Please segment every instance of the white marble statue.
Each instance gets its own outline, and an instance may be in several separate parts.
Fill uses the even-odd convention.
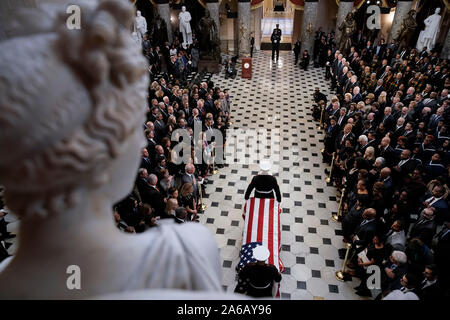
[[[137,12],[137,16],[135,18],[135,32],[136,32],[138,37],[139,43],[142,43],[144,36],[147,32],[147,22],[145,18],[145,17],[142,16],[141,11],[138,10]]]
[[[214,237],[206,227],[194,223],[178,224],[168,221],[139,235],[125,234],[117,229],[113,220],[112,206],[127,195],[132,188],[140,160],[140,150],[146,144],[141,125],[145,119],[149,79],[141,49],[132,38],[128,27],[132,24],[134,15],[131,2],[120,0],[62,0],[52,8],[57,14],[44,10],[34,9],[28,13],[27,24],[16,24],[16,36],[0,42],[0,180],[5,187],[4,196],[9,209],[20,218],[19,245],[15,255],[6,266],[0,266],[0,299],[93,299],[101,297],[147,299],[194,299],[200,296],[215,299],[231,297],[222,293],[219,251]],[[83,16],[81,30],[72,31],[64,27],[67,5],[82,3]]]
[[[429,51],[434,48],[434,47],[439,29],[441,18],[439,14],[441,9],[436,7],[435,14],[431,15],[424,20],[425,30],[420,32],[416,47],[420,51],[418,52],[422,51],[424,47],[427,47],[428,52]]]
[[[191,44],[193,43],[192,36],[192,31],[191,27],[190,22],[192,18],[189,12],[187,11],[185,6],[182,6],[182,10],[179,14],[179,27],[180,31],[182,34],[183,38],[183,42],[182,44],[185,49],[187,44]]]

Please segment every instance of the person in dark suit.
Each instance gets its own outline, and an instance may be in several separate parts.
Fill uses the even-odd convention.
[[[335,151],[339,151],[345,147],[345,141],[349,140],[352,146],[355,142],[355,136],[352,132],[352,128],[353,128],[351,124],[347,124],[344,128],[338,135],[336,139],[335,146]]]
[[[444,198],[445,192],[445,188],[441,185],[435,185],[432,190],[432,197],[425,200],[424,205],[429,208],[434,208],[435,211],[436,221],[437,224],[442,225],[445,221],[450,220],[449,209],[446,201]]]
[[[436,225],[434,212],[434,208],[426,208],[422,210],[422,211],[416,223],[412,227],[409,234],[409,238],[418,238],[425,244],[429,247],[431,246],[432,239],[435,233],[436,229]]]
[[[397,164],[397,165],[392,168],[393,169],[394,179],[398,182],[402,181],[413,172],[417,165],[417,162],[413,159],[411,159],[411,151],[408,149],[404,149],[406,150],[403,150],[400,156],[400,160]]]
[[[438,278],[436,265],[432,264],[433,265],[427,265],[423,273],[425,279],[421,283],[419,290],[419,294],[420,300],[424,301],[428,301],[430,302],[442,299],[442,290],[440,286],[440,282]]]
[[[388,131],[392,131],[394,128],[396,123],[395,119],[391,113],[392,113],[392,108],[390,107],[386,107],[384,110],[384,116],[382,120],[382,122],[387,132]]]
[[[301,41],[297,40],[294,46],[294,47],[293,51],[295,56],[295,60],[294,64],[297,65],[299,56],[301,49],[300,42]]]
[[[379,156],[384,158],[388,167],[392,165],[394,162],[396,157],[395,155],[395,151],[390,145],[390,138],[388,137],[383,137],[381,141],[380,145],[378,148],[379,152]]]
[[[357,227],[352,238],[352,243],[357,252],[359,252],[366,248],[372,242],[376,232],[376,228],[377,224],[375,219],[376,217],[376,210],[372,208],[368,208],[363,212],[362,216],[363,220]]]
[[[444,223],[444,226],[440,233],[437,236],[437,241],[436,245],[434,249],[435,257],[435,262],[437,266],[438,272],[439,277],[442,285],[442,287],[448,288],[450,285],[450,254],[449,256],[450,248],[450,219]]]
[[[146,170],[151,172],[152,168],[152,162],[150,157],[149,154],[148,150],[145,148],[143,148],[142,151],[142,155],[140,167],[141,168],[147,169]]]
[[[374,47],[374,54],[375,54],[379,57],[383,56],[387,46],[385,43],[385,41],[382,37],[380,40],[380,41],[377,46]]]
[[[383,80],[379,79],[378,81],[377,79],[377,84],[375,88],[373,94],[374,92],[375,99],[377,100],[380,94],[384,91],[385,91],[385,88],[383,86]]]
[[[279,56],[279,49],[281,40],[282,32],[280,28],[279,30],[279,24],[276,24],[276,28],[273,31],[272,36],[271,34],[272,50],[272,60],[275,60],[275,53],[276,55],[276,59],[278,62]]]
[[[310,62],[310,56],[307,50],[304,50],[301,62],[301,65],[302,69],[306,71],[308,66]]]
[[[191,164],[187,164],[185,167],[185,172],[182,177],[182,183],[183,185],[187,183],[192,184],[194,190],[193,194],[195,199],[195,203],[197,203],[197,200],[199,196],[199,188],[197,179],[195,175],[195,166]]]
[[[260,166],[261,172],[256,176],[252,180],[247,189],[245,193],[245,200],[249,199],[254,188],[255,190],[255,198],[275,198],[280,204],[281,200],[281,194],[279,186],[275,177],[269,174],[271,166],[270,162],[266,160],[260,160]]]

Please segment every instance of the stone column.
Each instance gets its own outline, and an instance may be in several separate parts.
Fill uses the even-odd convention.
[[[169,0],[154,0],[157,5],[157,10],[160,16],[166,23],[168,35],[168,39],[169,43],[172,43],[173,36],[172,34],[171,17],[169,4]]]
[[[313,52],[314,40],[316,28],[318,0],[305,0],[304,10],[303,14],[301,34],[301,55],[304,50],[308,50],[308,53],[312,56]]]
[[[450,59],[450,29],[447,31],[447,35],[444,44],[444,46],[441,53],[441,58],[446,59]]]
[[[250,0],[238,0],[238,28],[237,33],[238,31],[239,53],[239,57],[250,57],[250,28],[251,30],[250,22],[251,18],[250,7]]]
[[[208,10],[209,10],[211,18],[215,21],[217,28],[217,33],[220,37],[220,29],[219,10],[219,5],[218,0],[206,0],[206,5]]]
[[[254,32],[255,44],[255,48],[256,50],[260,50],[262,34],[261,25],[261,21],[263,18],[263,6],[261,6],[251,11],[252,13],[254,24]]]
[[[352,0],[340,0],[339,5],[337,17],[337,19],[335,31],[335,39],[336,43],[339,43],[341,35],[341,30],[340,32],[339,28],[349,12],[353,11],[353,5],[354,1]]]
[[[392,24],[387,43],[390,43],[391,40],[397,38],[398,35],[401,29],[401,25],[403,21],[407,16],[408,12],[411,10],[413,1],[409,0],[399,0],[396,7],[395,12],[394,18]]]

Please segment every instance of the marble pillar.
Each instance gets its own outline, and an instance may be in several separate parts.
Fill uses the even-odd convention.
[[[341,30],[340,32],[339,28],[349,12],[353,11],[353,5],[354,1],[352,0],[340,0],[338,10],[336,26],[335,31],[335,37],[336,43],[339,43],[341,35]]]
[[[262,34],[261,25],[261,21],[263,18],[263,6],[258,7],[258,8],[251,10],[252,16],[253,25],[252,32],[254,33],[255,43],[255,48],[256,50],[260,50]]]
[[[441,53],[441,58],[446,59],[450,59],[450,28],[447,32],[447,35],[445,39],[444,46]]]
[[[171,14],[168,0],[158,0],[157,2],[156,0],[157,6],[157,10],[160,16],[166,23],[167,27],[168,39],[169,43],[172,43],[173,37],[171,21]]]
[[[410,11],[412,7],[413,1],[407,0],[408,1],[403,0],[399,0],[396,7],[395,11],[394,20],[393,18],[391,29],[389,33],[388,44],[393,39],[397,38],[398,35],[401,30],[401,25],[403,21],[407,16],[408,12]]]
[[[304,10],[303,14],[301,34],[301,55],[304,50],[308,50],[308,53],[312,56],[313,52],[314,40],[315,36],[318,4],[318,0],[305,0]]]
[[[238,31],[237,29],[238,35],[238,39],[239,57],[250,57],[250,30],[251,28],[250,23],[251,19],[250,6],[250,0],[239,0],[238,5]]]
[[[220,35],[220,29],[219,10],[219,5],[218,0],[207,0],[206,3],[207,9],[209,10],[211,18],[215,21],[217,28],[217,34]]]
[[[4,40],[11,36],[13,31],[10,29],[9,24],[16,11],[21,8],[36,8],[36,0],[0,0],[0,40]]]

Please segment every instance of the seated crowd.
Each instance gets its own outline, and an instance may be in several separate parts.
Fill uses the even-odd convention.
[[[328,50],[327,78],[331,80],[331,90],[337,90],[328,105],[326,96],[317,89],[314,95],[313,117],[320,122],[325,131],[323,159],[332,166],[327,173],[338,191],[339,211],[344,241],[351,245],[348,267],[351,275],[361,278],[361,283],[356,289],[358,295],[367,296],[371,294],[366,285],[368,266],[375,265],[381,268],[381,294],[376,298],[393,299],[416,299],[431,300],[450,295],[450,223],[449,202],[450,134],[448,133],[450,121],[450,94],[449,61],[438,58],[438,52],[433,51],[398,48],[394,40],[387,47],[382,39],[377,46],[372,46],[370,41],[362,44],[355,43],[349,52],[340,52],[329,45]]]
[[[187,221],[198,221],[198,214],[202,212],[200,198],[205,191],[208,176],[211,172],[213,161],[220,168],[223,162],[215,158],[216,150],[224,147],[226,132],[230,118],[230,100],[227,90],[222,90],[211,83],[202,82],[199,87],[194,84],[191,89],[179,87],[174,80],[167,82],[163,76],[158,82],[154,82],[150,85],[149,96],[149,109],[144,127],[144,131],[147,138],[147,147],[142,150],[142,158],[134,190],[130,195],[115,206],[115,217],[118,227],[127,232],[142,232],[149,228],[157,225],[159,219],[173,219],[179,223]],[[182,161],[178,151],[172,150],[179,144],[184,144],[190,152],[187,162]],[[223,145],[216,143],[212,130],[218,130],[223,138]],[[196,146],[202,151],[198,155],[195,151]],[[183,135],[189,137],[189,141],[183,141]]]
[[[174,40],[170,46],[166,41],[162,47],[148,33],[144,38],[142,45],[144,54],[147,58],[151,83],[149,88],[147,119],[143,119],[147,145],[142,151],[142,158],[133,193],[114,206],[114,215],[117,226],[125,232],[136,233],[142,232],[151,227],[157,226],[160,220],[171,219],[178,223],[189,221],[198,221],[198,214],[202,212],[200,198],[206,189],[207,177],[211,173],[212,163],[216,162],[218,167],[222,167],[221,161],[215,161],[214,151],[224,147],[226,132],[230,118],[230,101],[228,91],[214,86],[213,82],[187,83],[187,73],[198,70],[199,50],[195,36],[193,45],[183,48],[180,41],[181,35],[176,32],[172,35]],[[173,150],[179,143],[189,147],[191,157],[186,158]],[[223,138],[223,146],[215,143],[213,130],[219,130]],[[201,154],[195,153],[195,145],[200,148]],[[183,141],[183,134],[189,137],[190,141]]]

